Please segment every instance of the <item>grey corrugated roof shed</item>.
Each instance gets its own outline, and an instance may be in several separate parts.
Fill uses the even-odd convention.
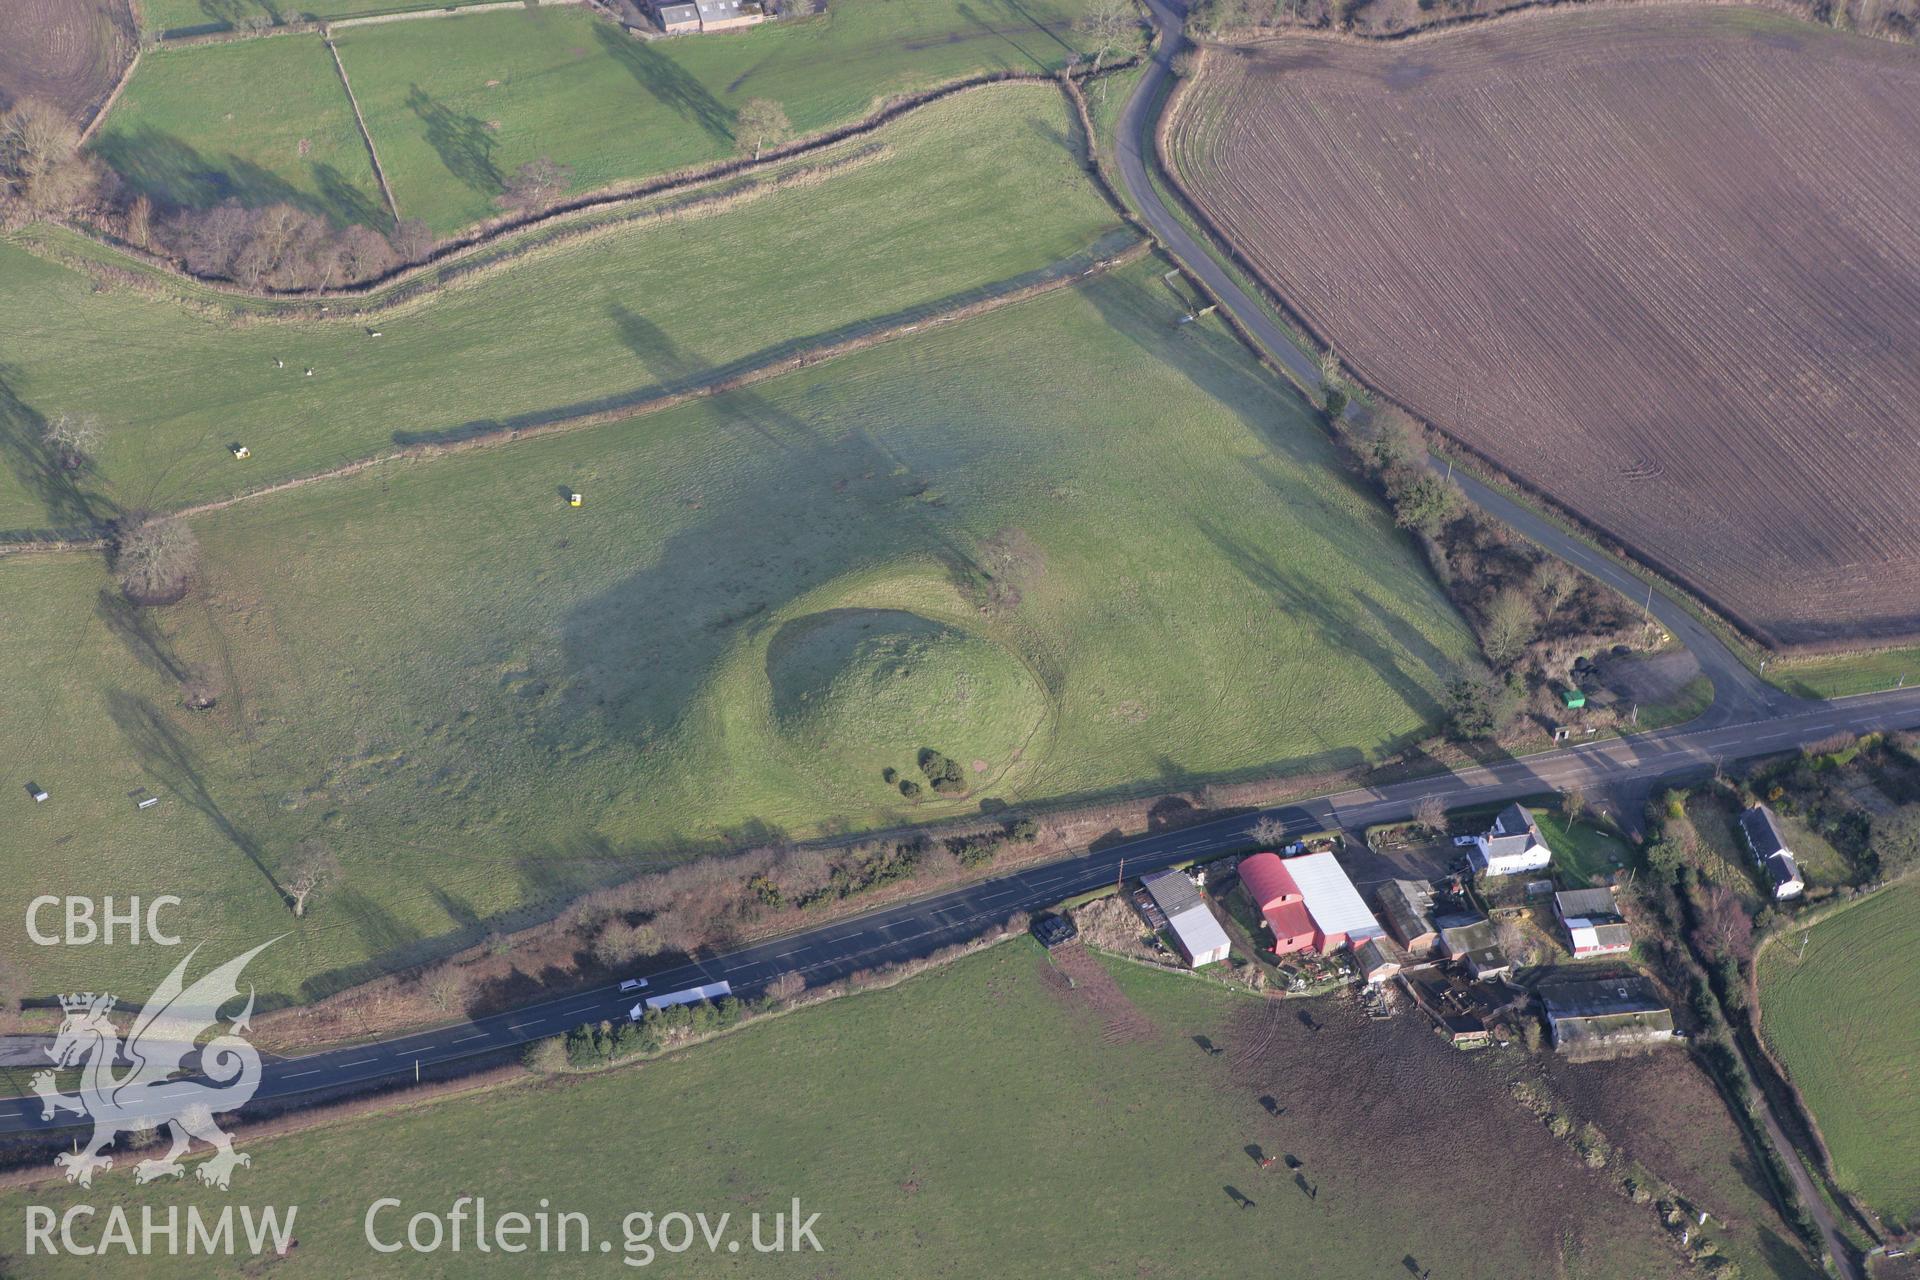
[[[1404,944],[1434,932],[1429,915],[1433,894],[1428,886],[1418,881],[1390,880],[1380,885],[1376,892],[1376,899],[1389,930]]]
[[[1563,1018],[1605,1017],[1627,1013],[1665,1011],[1666,1007],[1648,980],[1637,975],[1624,975],[1616,977],[1557,983],[1539,988],[1539,995],[1550,1017]]]
[[[1605,889],[1584,889],[1555,893],[1556,910],[1563,921],[1575,918],[1585,918],[1592,919],[1619,916],[1618,906],[1612,891]]]
[[[1141,883],[1165,915],[1169,917],[1203,904],[1200,893],[1192,881],[1183,871],[1168,870],[1143,877]]]

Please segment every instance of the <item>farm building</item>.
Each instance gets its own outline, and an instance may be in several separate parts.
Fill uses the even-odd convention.
[[[1502,876],[1542,869],[1550,864],[1551,854],[1532,815],[1522,806],[1516,803],[1502,810],[1487,833],[1474,838],[1473,863],[1484,876]]]
[[[1631,948],[1631,930],[1620,917],[1617,902],[1610,889],[1589,889],[1556,893],[1555,911],[1568,934],[1574,958],[1623,953]]]
[[[1793,898],[1803,894],[1805,886],[1793,854],[1786,841],[1777,817],[1769,807],[1763,804],[1757,804],[1742,812],[1740,825],[1754,857],[1768,878],[1773,896],[1777,900]]]
[[[1313,922],[1296,886],[1281,859],[1274,853],[1262,852],[1242,860],[1238,869],[1242,884],[1256,908],[1260,911],[1273,937],[1273,952],[1281,955],[1307,951],[1315,945]]]
[[[1269,851],[1244,858],[1239,866],[1242,882],[1274,933],[1276,951],[1312,949],[1324,954],[1384,932],[1331,852],[1307,854],[1283,860]]]
[[[700,9],[696,3],[662,3],[654,5],[654,13],[660,29],[667,34],[695,33],[701,30]]]
[[[1649,981],[1637,975],[1620,976],[1544,986],[1539,990],[1556,1049],[1577,1056],[1596,1055],[1614,1050],[1667,1042],[1674,1038],[1673,1014],[1658,997]]]
[[[1380,912],[1380,918],[1389,933],[1410,956],[1421,959],[1437,952],[1440,940],[1432,920],[1432,889],[1424,882],[1407,880],[1388,880],[1376,890],[1375,900]]]
[[[1196,967],[1225,960],[1229,952],[1229,940],[1192,881],[1183,871],[1170,870],[1142,878],[1142,886],[1165,917],[1168,930],[1176,946],[1190,965]]]
[[[1435,921],[1441,940],[1442,950],[1448,959],[1460,963],[1467,973],[1475,979],[1489,978],[1511,974],[1512,963],[1498,944],[1493,924],[1487,917],[1468,914],[1443,915]]]
[[[1371,985],[1382,984],[1404,968],[1406,958],[1389,938],[1383,935],[1365,939],[1353,948],[1354,965],[1361,979]]]
[[[696,0],[699,15],[701,31],[708,32],[746,27],[765,21],[766,15],[761,5],[748,0]]]

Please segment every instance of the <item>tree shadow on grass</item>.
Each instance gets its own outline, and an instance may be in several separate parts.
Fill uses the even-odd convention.
[[[68,469],[42,436],[48,419],[19,398],[13,389],[23,376],[16,366],[0,364],[0,455],[22,489],[44,508],[51,529],[6,531],[8,538],[18,540],[52,535],[82,538],[100,536],[121,513],[116,503],[94,491],[89,483],[91,468]]]
[[[120,690],[110,690],[106,697],[108,713],[143,770],[160,785],[206,817],[223,838],[249,862],[278,898],[286,895],[265,862],[261,843],[232,817],[215,797],[196,752],[163,712],[148,699]]]
[[[103,588],[97,594],[95,615],[141,665],[176,682],[185,681],[189,674],[187,666],[174,652],[171,645],[154,620],[154,611],[134,605],[119,591]]]
[[[733,145],[733,112],[716,98],[706,86],[652,43],[633,39],[602,23],[595,30],[596,38],[610,57],[631,74],[635,81],[661,104],[696,126],[716,142]]]
[[[302,190],[278,173],[235,154],[212,158],[177,136],[143,126],[135,129],[109,128],[91,144],[91,149],[132,191],[146,196],[163,210],[204,210],[230,200],[250,209],[283,203],[327,219],[336,227],[358,223],[385,230],[390,219],[381,203],[353,184],[333,164],[310,165],[317,191]]]
[[[474,116],[459,113],[428,95],[418,84],[411,85],[404,104],[423,122],[426,139],[448,171],[465,186],[490,200],[505,191],[505,181],[493,158],[497,142],[486,122]]]

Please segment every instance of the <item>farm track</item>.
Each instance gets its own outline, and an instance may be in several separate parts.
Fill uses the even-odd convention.
[[[1912,503],[1910,418],[1920,404],[1920,368],[1905,357],[1920,341],[1920,155],[1901,143],[1920,128],[1920,62],[1901,47],[1839,37],[1778,18],[1748,31],[1719,9],[1584,13],[1457,34],[1395,49],[1297,35],[1247,48],[1216,48],[1166,125],[1167,154],[1207,221],[1358,375],[1779,645],[1904,637],[1920,626],[1920,528]]]
[[[1075,257],[983,289],[985,296],[938,310],[919,309],[857,325],[852,336],[818,335],[810,345],[788,345],[737,361],[683,386],[646,388],[614,407],[560,411],[531,421],[468,434],[436,435],[316,473],[273,482],[226,497],[184,506],[167,513],[192,519],[279,494],[346,477],[389,463],[427,460],[649,416],[694,400],[713,397],[896,339],[980,316],[1062,289],[1138,260],[1151,250],[1149,242],[1138,240],[1124,248],[1092,258]],[[101,551],[107,546],[105,535],[84,530],[46,530],[43,536],[0,541],[0,556]]]

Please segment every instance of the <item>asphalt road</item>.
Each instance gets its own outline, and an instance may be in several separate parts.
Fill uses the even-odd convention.
[[[749,997],[786,972],[798,972],[812,987],[972,939],[1015,912],[1039,910],[1083,891],[1184,861],[1231,854],[1249,848],[1248,830],[1262,817],[1274,817],[1293,835],[1402,819],[1423,796],[1437,795],[1452,807],[1575,788],[1591,792],[1645,790],[1657,782],[1705,777],[1724,761],[1791,749],[1845,731],[1857,733],[1920,726],[1920,687],[1822,703],[1797,701],[1758,680],[1684,608],[1654,591],[1651,612],[1693,651],[1716,688],[1711,711],[1685,726],[1458,769],[1409,781],[1340,793],[1146,836],[694,962],[646,973],[650,995],[723,979]],[[358,1046],[266,1062],[257,1098],[299,1101],[299,1096],[391,1081],[506,1051],[586,1022],[625,1017],[637,998],[609,987],[573,992],[489,1017]],[[1268,352],[1311,387],[1319,371],[1213,261],[1163,206],[1147,181],[1138,146],[1180,38],[1173,33],[1163,43],[1124,114],[1118,152],[1123,180],[1163,244],[1199,277]],[[1462,476],[1468,497],[1546,548],[1632,596],[1644,598],[1645,582],[1512,500]],[[37,1098],[0,1099],[0,1134],[75,1126],[71,1115],[43,1122]],[[1177,34],[1180,18],[1160,0],[1147,0],[1158,22]]]
[[[1603,782],[1628,795],[1644,795],[1653,780],[1697,772],[1714,758],[1762,754],[1820,738],[1816,725],[1827,731],[1906,727],[1920,721],[1920,703],[1909,689],[1826,704],[1801,701],[1763,682],[1691,612],[1611,558],[1500,491],[1448,468],[1468,499],[1540,546],[1635,600],[1644,602],[1654,617],[1692,652],[1715,688],[1709,711],[1678,730],[1521,761],[1540,784],[1598,789]],[[1184,45],[1184,11],[1162,0],[1144,0],[1163,38],[1123,116],[1116,148],[1124,185],[1152,231],[1187,270],[1198,276],[1223,309],[1304,388],[1321,386],[1320,369],[1194,238],[1165,205],[1151,183],[1142,147],[1154,147],[1152,129],[1173,58]],[[1802,1161],[1790,1158],[1784,1162],[1843,1280],[1857,1278],[1847,1245]],[[1463,773],[1447,780],[1480,800],[1512,793],[1510,781],[1498,776],[1477,784]],[[1381,793],[1362,793],[1361,809],[1342,812],[1348,823],[1374,821],[1367,810],[1396,804]],[[1794,1150],[1768,1102],[1761,1110],[1770,1140],[1782,1153]],[[1450,788],[1428,788],[1449,796],[1459,794]]]
[[[1248,848],[1247,831],[1262,815],[1278,818],[1290,835],[1402,819],[1423,795],[1439,795],[1451,805],[1486,802],[1575,787],[1595,794],[1624,782],[1707,776],[1722,760],[1791,749],[1841,731],[1864,732],[1920,725],[1920,690],[1900,690],[1826,703],[1797,704],[1762,720],[1700,727],[1693,725],[1478,765],[1391,785],[1354,790],[1133,839],[1082,855],[871,912],[718,956],[648,973],[649,995],[725,978],[739,994],[752,995],[785,972],[799,972],[814,986],[971,939],[1015,912],[1040,909],[1080,892],[1186,860],[1225,855]],[[271,1099],[380,1082],[504,1050],[589,1022],[625,1016],[636,999],[605,987],[571,993],[490,1017],[373,1043],[265,1063],[258,1098]],[[57,1127],[41,1120],[37,1098],[0,1100],[0,1133]],[[75,1118],[62,1114],[57,1124],[72,1127]]]

